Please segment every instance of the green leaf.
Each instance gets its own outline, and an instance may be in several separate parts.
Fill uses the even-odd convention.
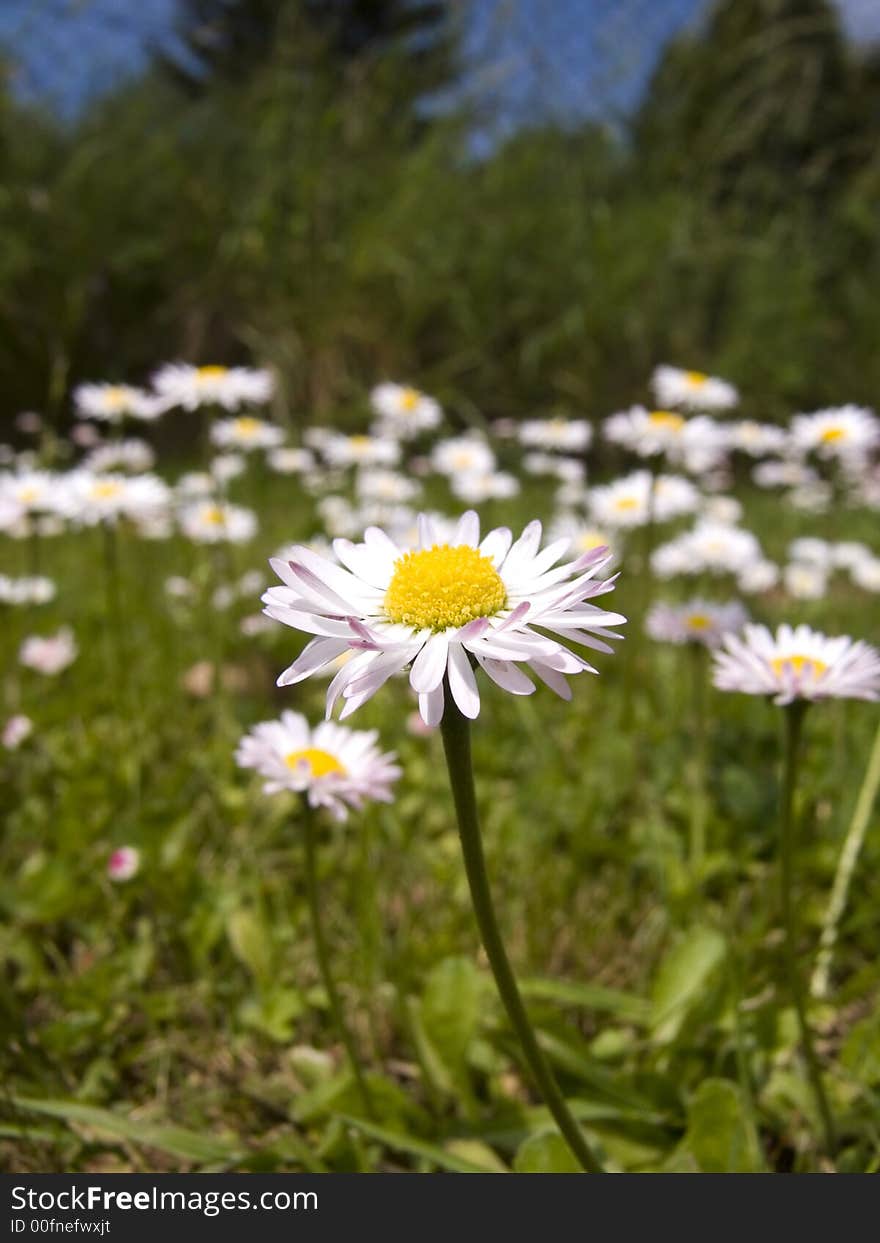
[[[483,985],[479,972],[469,959],[462,957],[451,957],[443,960],[428,973],[420,1008],[423,1031],[432,1046],[457,1081],[466,1079],[466,1060],[468,1048],[477,1033],[480,1015],[480,1002]]]
[[[356,1129],[393,1150],[419,1157],[449,1172],[462,1173],[485,1173],[498,1172],[496,1166],[490,1167],[456,1155],[450,1151],[408,1135],[395,1132],[364,1120],[345,1115],[338,1115],[345,1124]]]
[[[578,1007],[615,1014],[627,1021],[639,1024],[647,1022],[651,1010],[650,1003],[637,995],[585,982],[564,981],[545,978],[532,978],[521,981],[521,991],[526,998],[556,1002],[562,1005]]]
[[[16,1108],[58,1118],[75,1127],[80,1126],[147,1147],[159,1150],[186,1161],[202,1164],[226,1164],[238,1162],[246,1149],[238,1141],[230,1142],[175,1126],[158,1125],[134,1120],[129,1117],[101,1108],[63,1100],[41,1100],[13,1097],[12,1102]]]
[[[514,1172],[519,1173],[581,1173],[581,1167],[560,1135],[552,1131],[528,1136],[519,1147],[514,1159]]]
[[[689,1105],[687,1129],[681,1148],[693,1157],[700,1171],[708,1173],[742,1173],[759,1172],[765,1167],[756,1131],[745,1105],[740,1088],[730,1080],[708,1079],[703,1081]]]
[[[228,914],[226,921],[226,933],[235,955],[250,972],[258,983],[265,983],[271,979],[273,972],[271,952],[271,940],[258,913],[253,908],[239,907]]]
[[[702,999],[725,958],[726,944],[722,934],[708,927],[695,927],[684,935],[667,954],[660,966],[653,989],[651,1011],[651,1026],[657,1039],[663,1042],[674,1039],[691,1009]]]

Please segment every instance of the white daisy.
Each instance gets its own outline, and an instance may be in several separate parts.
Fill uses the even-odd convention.
[[[155,454],[150,446],[143,440],[133,438],[120,441],[105,443],[94,448],[83,460],[81,464],[84,469],[93,472],[104,472],[116,470],[125,470],[134,473],[149,471],[155,463]]]
[[[382,753],[377,746],[378,731],[357,731],[326,720],[312,729],[301,714],[285,710],[279,720],[257,724],[241,739],[235,757],[239,766],[257,771],[264,780],[264,791],[270,794],[287,790],[305,794],[311,806],[327,808],[336,820],[344,820],[350,807],[359,808],[369,800],[392,802],[391,785],[402,775],[392,753]]]
[[[796,599],[807,599],[814,600],[823,598],[826,594],[828,583],[828,575],[826,569],[817,565],[800,562],[792,562],[784,568],[782,577],[783,585],[787,594]]]
[[[752,478],[756,485],[763,488],[784,487],[796,487],[810,484],[819,479],[815,471],[801,462],[791,459],[775,460],[771,459],[757,464],[752,471]]]
[[[442,409],[437,401],[413,387],[389,382],[384,382],[373,389],[370,398],[371,406],[380,419],[376,429],[378,435],[389,435],[404,439],[411,439],[423,431],[430,430],[438,426],[442,417]]]
[[[123,384],[97,383],[83,383],[76,387],[73,394],[76,415],[80,418],[89,418],[114,423],[122,422],[126,417],[147,421],[157,418],[162,410],[156,399],[141,389]]]
[[[33,721],[24,714],[15,714],[6,721],[0,734],[0,743],[6,750],[17,750],[21,745],[33,732]]]
[[[524,664],[564,699],[572,694],[564,675],[596,670],[551,635],[601,651],[612,651],[604,639],[617,637],[608,629],[626,620],[586,602],[613,589],[613,580],[595,580],[609,558],[602,548],[558,566],[569,540],[558,540],[540,552],[541,523],[532,521],[515,543],[508,528],[493,529],[480,543],[478,515],[470,510],[459,519],[451,538],[443,539],[427,516],[420,515],[420,542],[413,552],[404,552],[379,528],[368,528],[360,545],[338,538],[333,547],[344,569],[299,547],[289,562],[271,562],[286,586],[271,588],[263,597],[268,616],[314,636],[296,661],[277,680],[283,686],[306,679],[351,648],[357,652],[333,679],[328,691],[328,717],[340,697],[345,701],[342,717],[350,715],[396,673],[411,665],[410,681],[426,724],[438,724],[444,712],[444,682],[464,716],[476,718],[481,703],[471,658],[498,685],[514,694],[530,694],[536,687],[521,669]]]
[[[588,494],[588,505],[593,519],[598,525],[624,529],[642,526],[651,520],[666,521],[695,511],[700,500],[698,490],[686,479],[679,476],[661,475],[655,478],[646,470],[641,470],[607,484],[591,488]]]
[[[421,493],[421,487],[418,483],[395,471],[373,468],[362,468],[358,473],[355,480],[355,492],[359,499],[369,501],[379,501],[389,504],[400,504],[416,498]]]
[[[496,461],[495,456],[485,440],[475,435],[467,435],[447,439],[436,444],[431,455],[431,464],[436,472],[452,477],[461,473],[484,474],[495,469]]]
[[[592,438],[592,426],[585,420],[573,420],[559,417],[541,420],[525,420],[519,425],[518,436],[520,443],[525,447],[564,453],[573,453],[584,452],[590,445]]]
[[[691,530],[655,550],[651,559],[652,569],[661,577],[669,577],[669,567],[674,563],[679,564],[676,573],[695,575],[705,573],[727,573],[738,574],[751,562],[761,559],[761,551],[757,538],[750,532],[732,525],[702,520]]]
[[[791,437],[793,446],[804,453],[815,451],[819,457],[844,459],[865,456],[880,445],[880,421],[872,410],[854,405],[845,405],[840,407],[826,409],[810,414],[795,415],[791,424]]]
[[[210,427],[210,441],[217,447],[247,451],[276,448],[282,444],[286,434],[282,429],[264,420],[249,415],[241,415],[236,417],[218,420]]]
[[[509,473],[493,469],[485,471],[466,471],[451,476],[449,482],[452,493],[458,499],[468,504],[480,504],[491,499],[508,499],[519,494],[520,488],[519,481]]]
[[[400,458],[400,447],[394,440],[361,434],[349,435],[333,433],[323,439],[320,449],[326,459],[331,465],[342,468],[353,466],[395,466]]]
[[[68,627],[63,627],[53,636],[31,636],[25,639],[19,651],[19,662],[24,666],[48,676],[53,676],[63,671],[77,658],[78,650],[72,630]]]
[[[52,579],[44,576],[28,576],[14,578],[0,573],[0,604],[19,605],[44,604],[53,600],[56,594],[56,586]]]
[[[726,438],[720,426],[712,419],[704,415],[687,418],[678,412],[669,410],[648,410],[641,406],[635,406],[628,410],[616,413],[603,421],[604,438],[644,458],[664,454],[669,462],[699,473],[716,466],[723,458],[726,445]]]
[[[47,471],[39,470],[25,469],[14,473],[6,472],[0,475],[0,500],[18,508],[19,512],[29,515],[41,513],[57,513],[62,499],[63,487],[60,476]]]
[[[242,453],[234,452],[225,452],[214,456],[210,463],[210,473],[214,480],[223,485],[242,475],[247,470],[247,459]]]
[[[655,640],[681,645],[691,643],[706,647],[716,647],[724,634],[741,630],[748,620],[748,615],[741,602],[733,601],[721,604],[701,599],[694,599],[682,604],[673,604],[666,602],[657,602],[649,611],[645,620],[645,631]]]
[[[759,457],[769,454],[784,454],[788,446],[788,434],[785,429],[772,424],[762,423],[750,420],[745,420],[732,424],[727,429],[728,443],[731,448],[752,457]]]
[[[564,483],[573,484],[582,483],[586,476],[586,469],[583,462],[579,459],[542,452],[532,452],[524,455],[522,462],[523,469],[526,473],[534,475],[547,475],[558,479]]]
[[[788,549],[788,554],[791,561],[808,564],[826,570],[831,568],[833,561],[834,547],[829,541],[816,537],[800,537],[790,542]]]
[[[151,378],[162,410],[178,407],[191,411],[206,405],[216,405],[230,411],[238,410],[241,406],[264,405],[270,401],[274,392],[274,382],[271,373],[265,370],[242,367],[230,367],[214,365],[197,366],[181,363],[164,364]]]
[[[66,515],[73,521],[90,527],[102,522],[114,523],[121,518],[145,521],[163,514],[170,505],[171,494],[166,484],[155,475],[145,474],[132,477],[117,473],[95,473],[82,469],[70,473],[65,480],[62,504]]]
[[[651,385],[659,405],[664,408],[679,407],[704,411],[725,411],[733,408],[738,404],[739,394],[734,386],[723,380],[698,371],[684,370],[666,365],[660,365],[654,371],[651,378]]]
[[[853,583],[864,590],[876,593],[880,591],[880,558],[872,558],[868,560],[858,562],[851,567],[850,574]]]
[[[737,585],[740,591],[746,594],[761,594],[771,590],[779,584],[780,572],[776,564],[764,558],[750,562],[739,570],[737,577]]]
[[[213,544],[225,542],[240,543],[249,541],[256,534],[258,527],[256,514],[251,510],[241,506],[218,501],[206,501],[185,506],[179,513],[179,522],[182,533],[193,542]]]
[[[880,653],[870,645],[846,636],[828,637],[803,625],[793,627],[783,623],[774,635],[765,626],[747,625],[742,636],[725,635],[721,649],[714,654],[713,682],[718,689],[751,694],[772,696],[775,704],[786,705],[798,699],[815,700],[831,697],[876,700],[880,695]]]
[[[311,471],[315,465],[314,453],[307,449],[290,447],[274,448],[267,453],[266,460],[270,469],[279,474],[301,474]]]

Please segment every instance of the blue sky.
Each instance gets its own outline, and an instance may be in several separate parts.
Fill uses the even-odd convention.
[[[512,118],[537,104],[556,113],[612,115],[635,100],[666,40],[683,27],[699,18],[710,0],[461,0],[467,16],[467,48],[482,68],[475,81],[477,90],[501,103],[501,114]],[[178,0],[0,0],[0,42],[11,50],[16,66],[15,87],[22,96],[42,98],[69,114],[91,96],[106,91],[143,67],[153,47],[170,45]],[[858,40],[880,40],[880,0],[837,0],[849,34]]]

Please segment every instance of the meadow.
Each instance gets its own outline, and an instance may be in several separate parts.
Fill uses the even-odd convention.
[[[5,725],[0,753],[2,1002],[0,1164],[13,1171],[578,1171],[580,1165],[555,1124],[480,943],[434,705],[419,706],[404,667],[343,721],[395,755],[401,774],[362,806],[308,807],[326,775],[310,742],[267,794],[267,771],[235,762],[243,735],[289,710],[318,726],[336,665],[288,686],[275,683],[312,636],[262,613],[262,594],[281,587],[269,557],[337,588],[339,538],[359,543],[370,526],[390,533],[400,551],[457,543],[461,513],[478,510],[482,532],[543,523],[542,547],[560,535],[597,581],[620,575],[600,607],[624,615],[602,652],[566,643],[597,669],[572,678],[570,702],[542,683],[529,695],[505,662],[472,655],[481,704],[471,728],[478,809],[497,919],[541,1053],[596,1160],[607,1171],[864,1172],[880,1169],[880,1012],[878,1008],[876,788],[880,778],[877,653],[862,652],[863,676],[835,682],[838,656],[811,635],[786,645],[780,624],[877,643],[879,423],[871,411],[847,406],[761,423],[761,399],[722,380],[669,368],[633,380],[626,412],[486,423],[404,386],[365,391],[334,419],[305,428],[292,419],[268,371],[180,365],[159,370],[148,392],[101,384],[74,391],[68,425],[20,418],[0,474]],[[754,672],[733,641],[748,620],[774,632],[763,687],[719,688],[719,651]],[[785,748],[795,721],[803,726],[799,769],[784,768]],[[315,898],[329,962],[315,954]],[[434,515],[430,538],[417,529],[417,512]]]

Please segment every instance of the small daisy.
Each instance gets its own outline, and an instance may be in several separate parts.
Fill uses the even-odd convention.
[[[788,434],[786,430],[775,425],[748,420],[744,420],[733,424],[726,430],[729,447],[752,457],[761,457],[768,454],[784,454],[788,446]]]
[[[73,397],[77,417],[94,419],[111,423],[121,423],[126,417],[147,421],[157,418],[161,412],[161,408],[154,398],[141,389],[123,384],[95,383],[82,383],[74,390]]]
[[[63,671],[75,660],[78,654],[78,650],[71,628],[63,627],[53,636],[31,636],[25,639],[19,651],[19,661],[22,665],[47,676],[53,676]]]
[[[651,376],[651,386],[660,407],[679,407],[703,411],[724,411],[732,409],[738,404],[739,395],[735,387],[722,379],[696,371],[683,370],[666,365],[659,365]]]
[[[97,446],[81,461],[82,468],[93,473],[102,473],[115,470],[124,470],[134,473],[142,473],[150,470],[155,463],[155,455],[151,447],[143,440],[133,438],[121,441],[111,442]]]
[[[378,731],[357,731],[326,720],[312,728],[301,714],[285,710],[279,720],[257,724],[240,741],[235,757],[240,767],[255,770],[264,780],[264,792],[271,794],[287,790],[304,794],[313,807],[326,807],[336,820],[346,820],[349,807],[359,808],[369,801],[392,802],[391,786],[402,774],[393,754],[381,752],[377,746]]]
[[[256,513],[244,507],[223,502],[206,501],[185,506],[179,513],[179,524],[184,535],[194,542],[212,544],[225,542],[242,543],[249,541],[256,534],[258,527]]]
[[[828,582],[827,570],[823,567],[803,562],[793,562],[785,567],[783,571],[783,585],[787,593],[794,598],[814,600],[823,598],[827,592]]]
[[[771,459],[756,465],[752,472],[752,478],[756,485],[763,488],[786,487],[796,487],[811,484],[818,479],[816,472],[801,462],[789,459],[777,460]]]
[[[721,648],[714,655],[713,682],[718,689],[773,697],[774,704],[785,705],[799,699],[816,700],[830,697],[875,700],[880,696],[880,654],[874,647],[846,636],[828,637],[803,625],[793,627],[783,623],[774,635],[763,625],[747,625],[742,636],[725,635]]]
[[[210,462],[210,473],[213,479],[222,485],[227,484],[233,479],[242,475],[247,470],[247,459],[243,454],[236,452],[227,452],[216,455]]]
[[[66,476],[62,503],[67,516],[81,525],[92,526],[102,522],[114,523],[121,518],[144,519],[160,514],[170,506],[171,493],[166,484],[158,476],[146,474],[133,477],[117,473],[94,474],[82,468]]]
[[[0,741],[6,750],[17,750],[21,744],[33,733],[33,721],[24,714],[15,714],[6,721],[0,734]]]
[[[206,405],[216,405],[233,412],[243,406],[264,405],[270,401],[274,392],[274,383],[271,373],[265,370],[242,367],[230,367],[214,365],[196,366],[181,363],[165,364],[154,375],[152,380],[162,410],[178,407],[191,411]]]
[[[649,471],[641,470],[608,484],[592,488],[588,494],[588,505],[593,519],[598,525],[624,529],[644,526],[652,517],[657,521],[666,521],[695,511],[699,503],[699,492],[685,477],[661,475],[654,479]]]
[[[115,849],[109,856],[106,869],[108,878],[114,882],[121,883],[133,879],[137,874],[140,868],[141,856],[137,848],[129,846],[125,846]]]
[[[816,452],[819,457],[842,459],[864,457],[880,445],[880,421],[870,409],[853,405],[846,405],[841,407],[825,409],[811,414],[794,415],[791,425],[792,446],[804,453]]]
[[[760,546],[754,534],[741,528],[718,522],[700,521],[694,528],[655,550],[651,559],[652,568],[660,577],[667,577],[669,568],[678,557],[680,568],[675,572],[694,575],[706,572],[718,574],[725,573],[739,574],[749,563],[761,558]]]
[[[13,473],[9,472],[0,475],[0,500],[4,500],[18,507],[21,512],[28,515],[40,513],[58,513],[62,492],[61,477],[47,471],[25,469]]]
[[[210,431],[211,443],[218,447],[236,449],[245,451],[273,449],[281,445],[285,435],[282,429],[264,420],[249,415],[242,415],[232,418],[219,420],[212,425]]]
[[[266,456],[267,464],[272,471],[279,474],[299,474],[306,473],[314,469],[315,465],[314,454],[308,449],[288,447],[270,449]]]
[[[388,382],[376,386],[370,395],[370,403],[379,420],[376,430],[379,435],[389,435],[404,439],[411,439],[423,431],[430,430],[438,426],[442,417],[442,409],[437,401],[414,387]]]
[[[515,543],[508,528],[497,528],[480,541],[479,518],[472,510],[461,517],[451,538],[443,539],[428,517],[421,515],[418,548],[406,553],[379,528],[368,528],[360,545],[338,538],[333,547],[344,569],[298,547],[288,562],[271,562],[285,586],[270,588],[263,597],[268,616],[315,636],[277,682],[288,686],[319,672],[349,648],[358,652],[335,677],[328,691],[328,716],[340,698],[346,701],[341,717],[347,717],[374,694],[390,677],[411,665],[410,678],[425,723],[434,725],[443,718],[446,683],[460,711],[472,720],[480,711],[480,695],[470,658],[498,685],[514,694],[531,694],[536,688],[520,667],[525,665],[564,699],[572,695],[564,675],[596,670],[565,646],[568,641],[608,653],[611,649],[604,639],[617,637],[607,628],[624,623],[623,617],[586,602],[611,590],[614,582],[595,579],[609,558],[602,548],[558,566],[569,540],[556,541],[540,552],[541,523],[532,521]]]
[[[854,584],[864,590],[875,593],[880,592],[880,558],[872,558],[868,560],[858,562],[850,568],[850,576]]]
[[[50,602],[56,596],[56,585],[52,580],[44,576],[35,576],[14,578],[0,574],[0,603],[14,605],[44,604]]]
[[[544,420],[526,420],[519,425],[519,441],[525,447],[548,451],[567,453],[584,452],[590,445],[592,438],[592,426],[585,420],[572,420],[564,418],[553,418]]]
[[[771,590],[776,587],[780,579],[780,571],[776,564],[766,559],[760,559],[749,563],[740,570],[737,577],[737,585],[739,590],[747,595],[760,594]]]
[[[649,611],[645,621],[646,632],[655,640],[681,645],[691,643],[713,648],[718,645],[723,635],[741,630],[748,620],[748,615],[741,603],[734,601],[721,604],[700,599],[694,599],[684,604],[657,603]]]
[[[400,447],[394,440],[361,434],[352,435],[332,434],[325,438],[321,446],[321,451],[327,461],[333,466],[344,468],[352,466],[395,466],[400,458]]]
[[[375,468],[361,468],[355,480],[355,492],[360,500],[377,500],[389,504],[404,503],[417,497],[421,491],[421,486],[405,476],[394,471]]]
[[[467,504],[480,504],[492,499],[508,499],[519,494],[520,488],[519,481],[509,473],[492,469],[485,471],[466,471],[452,475],[449,480],[451,491],[456,498]]]
[[[495,455],[483,439],[475,435],[466,435],[447,439],[436,444],[431,455],[431,464],[436,472],[451,477],[461,473],[484,474],[495,469],[496,462]]]
[[[603,432],[605,439],[643,457],[665,455],[669,462],[699,473],[711,468],[723,459],[726,439],[719,425],[707,416],[685,417],[676,411],[666,410],[648,410],[640,406],[613,415],[604,421]]]
[[[788,549],[790,561],[804,563],[827,570],[832,566],[834,547],[829,541],[816,537],[800,537],[790,542]]]

